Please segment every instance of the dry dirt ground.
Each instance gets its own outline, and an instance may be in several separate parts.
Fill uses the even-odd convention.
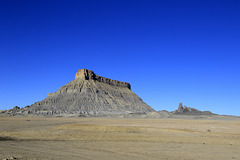
[[[70,159],[93,160],[121,160],[125,159],[134,160],[216,160],[221,160],[240,159],[240,121],[226,120],[198,120],[176,119],[126,119],[94,118],[47,118],[25,117],[0,117],[0,159],[15,157],[20,160],[23,159]]]

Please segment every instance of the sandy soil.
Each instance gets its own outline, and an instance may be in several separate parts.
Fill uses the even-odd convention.
[[[130,160],[151,160],[155,159],[172,160],[219,160],[240,159],[240,121],[226,120],[198,120],[176,119],[120,119],[88,118],[53,118],[19,117],[0,117],[0,159],[15,157],[18,159],[57,159],[106,160],[132,159]]]

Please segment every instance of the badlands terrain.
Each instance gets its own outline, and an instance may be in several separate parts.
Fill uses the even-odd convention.
[[[131,91],[131,86],[128,82],[123,82],[99,76],[90,70],[84,69],[80,69],[76,74],[74,80],[63,86],[53,93],[49,93],[45,99],[23,108],[16,106],[12,109],[0,111],[0,159],[39,160],[49,159],[60,160],[70,159],[83,160],[180,160],[219,160],[240,159],[240,118],[232,116],[223,116],[215,114],[209,111],[201,111],[190,107],[184,106],[180,102],[177,110],[170,112],[164,110],[156,112],[153,108],[148,105],[139,97]]]
[[[0,159],[6,159],[33,160],[52,159],[57,160],[65,159],[98,160],[117,160],[121,159],[138,160],[206,160],[219,160],[240,159],[240,122],[239,118],[229,117],[231,118],[189,119],[181,119],[177,118],[159,119],[113,118],[104,117],[100,118],[85,118],[41,117],[0,117]]]

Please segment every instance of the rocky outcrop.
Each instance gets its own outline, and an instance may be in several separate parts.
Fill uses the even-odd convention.
[[[99,88],[101,88],[101,86],[109,86],[116,87],[120,89],[125,88],[129,88],[127,89],[131,90],[131,86],[129,83],[120,81],[114,80],[96,75],[93,71],[85,69],[79,69],[75,76],[75,80],[72,81],[66,85],[60,88],[57,92],[48,94],[47,97],[49,97],[64,93],[78,93],[83,91],[85,91],[81,89],[85,89],[96,88],[97,91],[97,87],[93,85],[98,85],[100,84]],[[84,85],[88,85],[90,87],[88,87]],[[94,84],[92,83],[93,81],[94,83]],[[87,83],[88,82],[90,83]]]
[[[100,82],[101,82],[115,86],[126,87],[130,89],[131,89],[131,88],[130,84],[126,82],[122,82],[115,80],[114,80],[107,78],[96,75],[93,71],[85,69],[82,69],[78,70],[78,71],[75,76],[75,79],[90,80],[94,80]]]
[[[186,114],[191,115],[212,115],[213,113],[209,111],[201,111],[194,108],[189,107],[181,105],[183,104],[181,103],[179,103],[179,105],[178,109],[172,112],[174,114],[183,114],[188,115]]]
[[[107,115],[130,114],[132,113],[137,114],[144,114],[155,110],[149,106],[145,103],[136,94],[131,91],[131,87],[129,83],[113,80],[96,75],[93,71],[85,69],[81,69],[75,74],[75,79],[59,89],[57,92],[48,94],[46,99],[43,100],[21,109],[15,114],[26,115],[32,115],[55,116],[102,116]]]
[[[4,110],[0,111],[0,116],[11,116],[18,115],[22,115],[24,111],[24,108],[21,108],[17,106],[13,107],[13,108],[8,110]]]

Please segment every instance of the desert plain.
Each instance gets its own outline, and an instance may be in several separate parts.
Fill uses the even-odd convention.
[[[134,160],[204,160],[219,160],[240,159],[240,119],[220,119],[216,120],[212,119],[141,119],[131,118],[127,119],[121,118],[91,118],[35,117],[0,117],[0,159],[10,159],[10,157],[22,160],[33,160],[52,159],[56,160],[67,159],[96,160],[121,160],[125,159]]]

